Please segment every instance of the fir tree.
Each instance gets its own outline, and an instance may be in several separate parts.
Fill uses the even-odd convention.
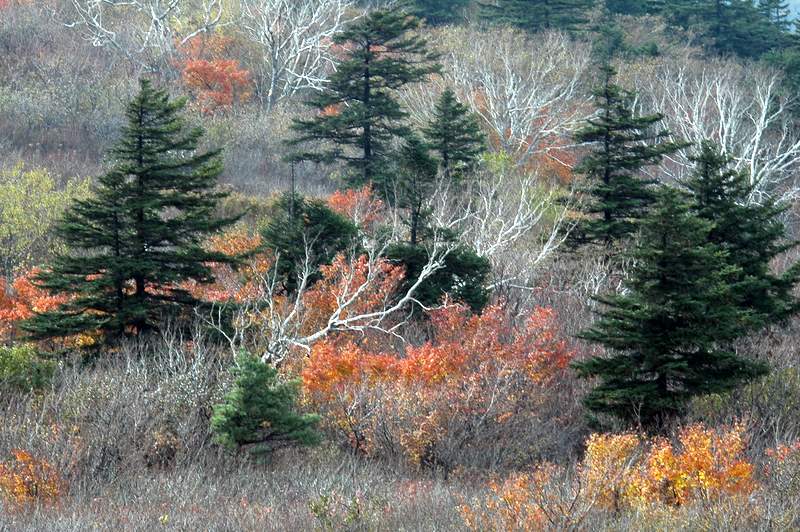
[[[217,218],[214,214],[218,201],[226,195],[215,190],[216,180],[223,167],[218,151],[196,152],[203,130],[187,127],[180,115],[186,99],[170,100],[166,92],[154,89],[147,80],[141,80],[139,93],[126,108],[127,126],[123,128],[121,141],[110,151],[114,164],[109,172],[101,177],[92,197],[75,203],[58,226],[57,233],[72,251],[56,257],[52,265],[38,276],[37,283],[54,294],[69,294],[71,299],[56,310],[35,316],[23,325],[33,338],[57,337],[89,331],[103,331],[110,338],[124,333],[137,334],[154,328],[163,314],[198,303],[188,292],[180,288],[182,282],[191,279],[201,283],[214,281],[208,262],[226,263],[234,261],[226,255],[205,250],[202,244],[207,237],[236,220]]]
[[[467,171],[473,168],[478,158],[485,148],[485,138],[475,117],[466,106],[458,101],[452,89],[447,88],[436,103],[434,115],[424,133],[429,146],[438,155],[442,172],[446,178],[459,178]]]
[[[313,282],[318,279],[317,267],[331,262],[337,253],[350,251],[356,241],[358,229],[351,221],[333,211],[322,201],[287,192],[281,195],[273,206],[266,225],[262,232],[263,246],[277,256],[276,271],[283,284],[284,291],[294,292],[298,287],[300,273],[307,259],[313,270],[308,281]]]
[[[490,21],[496,24],[515,26],[528,31],[535,32],[546,30],[557,30],[576,31],[581,29],[588,21],[588,13],[594,6],[596,0],[497,0],[493,2],[481,4],[484,16]]]
[[[748,313],[736,304],[735,285],[741,273],[738,267],[731,265],[728,252],[708,240],[714,224],[693,215],[683,194],[673,189],[660,191],[658,203],[644,224],[641,240],[632,255],[635,260],[624,294],[599,299],[606,307],[597,323],[580,335],[584,339],[605,346],[610,352],[607,357],[596,357],[573,364],[581,377],[599,377],[600,384],[587,395],[584,403],[594,413],[611,414],[629,422],[638,421],[651,428],[670,416],[680,413],[691,398],[698,395],[725,392],[748,380],[767,373],[763,365],[740,357],[729,347],[732,341],[743,334],[742,324],[748,320]]]
[[[319,112],[311,119],[295,120],[292,127],[298,136],[289,143],[298,146],[311,142],[324,144],[295,154],[294,159],[322,162],[344,161],[355,173],[349,177],[353,184],[377,183],[382,186],[391,143],[394,138],[407,136],[410,130],[404,123],[407,114],[398,102],[394,93],[407,84],[421,81],[440,68],[433,63],[437,56],[429,51],[425,40],[411,33],[419,27],[419,20],[395,8],[373,11],[334,38],[335,43],[347,47],[346,57],[337,67],[324,91],[310,100],[308,104]]]
[[[320,442],[320,437],[315,428],[319,421],[319,416],[307,414],[297,414],[296,407],[299,383],[295,381],[281,381],[276,369],[250,354],[244,353],[238,357],[234,372],[235,380],[233,388],[225,395],[224,402],[215,406],[211,422],[211,428],[217,443],[230,448],[247,448],[254,454],[261,454],[289,444],[312,445]]]
[[[684,144],[666,141],[670,134],[665,130],[653,130],[663,118],[661,114],[635,116],[631,110],[632,95],[612,82],[615,72],[612,67],[606,66],[602,68],[604,84],[594,91],[599,113],[595,117],[588,120],[588,124],[575,135],[576,142],[594,145],[594,150],[583,159],[574,172],[585,175],[586,185],[581,191],[587,197],[581,208],[581,216],[570,236],[570,242],[573,247],[596,242],[610,248],[615,242],[628,238],[637,230],[639,221],[643,218],[654,198],[654,181],[641,177],[639,173],[643,167],[658,164],[664,155],[682,148]]]
[[[779,255],[796,246],[797,242],[787,242],[785,228],[779,217],[786,209],[769,200],[760,205],[750,202],[753,189],[745,172],[738,172],[730,168],[730,158],[722,154],[717,146],[707,141],[702,144],[699,154],[692,158],[696,166],[695,173],[683,183],[692,194],[692,208],[696,215],[713,223],[708,240],[728,251],[730,262],[739,268],[740,272],[735,284],[734,294],[740,306],[750,313],[751,327],[759,328],[785,319],[800,310],[800,302],[792,294],[793,289],[800,279],[800,266],[796,265],[779,277],[771,272],[771,262]]]
[[[425,205],[427,200],[433,192],[436,184],[437,172],[437,163],[430,155],[428,147],[420,138],[412,134],[405,142],[399,153],[399,164],[396,174],[396,182],[394,188],[396,196],[394,200],[396,206],[407,209],[408,215],[406,222],[409,228],[409,243],[413,246],[418,244],[423,232],[427,215]]]

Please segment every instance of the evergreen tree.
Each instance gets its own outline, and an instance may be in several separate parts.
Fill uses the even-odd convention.
[[[250,354],[244,353],[238,357],[234,370],[235,382],[233,388],[225,395],[224,402],[215,406],[211,422],[211,428],[217,443],[230,448],[248,448],[253,454],[262,454],[278,447],[290,444],[313,445],[321,440],[315,429],[320,416],[296,413],[296,403],[299,385],[297,381],[281,381],[276,369]]]
[[[414,0],[412,10],[412,14],[426,21],[430,25],[436,25],[456,24],[465,20],[465,12],[472,0]]]
[[[746,381],[766,373],[765,365],[740,358],[728,345],[743,334],[742,324],[748,320],[747,312],[735,302],[735,285],[741,274],[737,267],[731,265],[728,252],[708,240],[714,224],[693,215],[683,194],[673,189],[661,191],[653,211],[643,225],[642,239],[631,257],[635,259],[625,294],[598,299],[607,306],[597,323],[580,336],[585,339],[602,345],[611,352],[607,357],[596,357],[573,364],[581,377],[599,377],[600,384],[587,395],[584,403],[592,412],[610,414],[631,422],[638,421],[651,428],[670,416],[680,413],[690,398],[703,394],[725,392]]]
[[[383,186],[391,140],[409,135],[409,128],[403,123],[407,115],[398,102],[394,93],[407,84],[421,81],[440,68],[433,63],[437,56],[427,49],[426,41],[411,33],[419,27],[419,20],[395,8],[372,11],[334,38],[335,43],[346,47],[346,57],[337,67],[324,91],[310,100],[308,104],[319,112],[311,119],[295,120],[292,127],[298,136],[289,144],[299,146],[311,142],[325,144],[294,154],[295,159],[322,162],[344,161],[356,174],[349,177],[353,184],[377,183]]]
[[[440,166],[445,178],[460,178],[464,172],[473,168],[478,158],[485,148],[485,138],[475,117],[466,106],[458,101],[452,89],[447,88],[436,103],[433,117],[427,128],[424,129],[424,134],[431,149],[436,152],[440,160]]]
[[[528,31],[535,32],[546,30],[557,30],[576,31],[581,29],[588,21],[588,13],[594,6],[596,0],[495,0],[494,2],[481,4],[484,16],[490,21],[496,24],[515,26]]]
[[[486,287],[491,268],[489,260],[478,255],[471,249],[462,245],[457,247],[445,256],[443,266],[420,284],[415,293],[415,299],[426,306],[434,306],[440,304],[446,293],[455,300],[464,302],[475,312],[480,312],[488,302],[489,292]],[[406,272],[405,281],[399,289],[399,293],[405,293],[413,282],[417,280],[429,258],[429,250],[423,245],[412,245],[404,243],[390,246],[386,252],[386,258],[404,266]]]
[[[394,202],[396,206],[408,210],[408,217],[406,221],[409,228],[409,243],[413,246],[418,244],[423,232],[427,215],[425,203],[433,192],[436,184],[437,172],[437,163],[430,155],[428,147],[420,138],[412,134],[405,142],[399,153],[399,164],[396,174],[396,180],[394,188],[395,194]]]
[[[769,51],[781,48],[785,43],[787,35],[780,29],[781,19],[779,15],[773,22],[772,2],[768,2],[768,8],[757,4],[752,0],[664,0],[661,11],[670,24],[686,29],[690,28],[699,29],[707,41],[707,47],[721,55],[736,55],[741,57],[757,59]]]
[[[204,284],[213,281],[208,262],[233,262],[229,256],[204,250],[202,243],[206,238],[236,220],[215,218],[216,203],[227,194],[215,191],[216,180],[222,169],[219,151],[197,153],[196,149],[203,132],[198,128],[188,128],[180,115],[186,99],[170,100],[166,91],[154,89],[147,80],[141,80],[139,93],[128,105],[121,141],[111,150],[114,167],[99,179],[99,185],[89,199],[75,202],[57,228],[58,234],[72,251],[58,256],[50,267],[38,276],[37,283],[54,294],[67,294],[72,298],[56,310],[36,315],[23,325],[33,338],[46,338],[99,330],[112,337],[125,333],[136,334],[155,328],[162,314],[198,303],[180,284],[189,278]]]
[[[337,253],[350,251],[357,239],[358,229],[351,221],[333,211],[322,201],[287,192],[281,195],[276,201],[262,234],[263,246],[273,252],[277,257],[276,270],[286,292],[294,292],[298,287],[300,273],[307,258],[313,270],[309,281],[313,282],[319,278],[316,270],[318,266],[332,262]]]
[[[597,242],[609,248],[614,242],[627,238],[637,230],[639,221],[643,217],[654,198],[653,181],[641,177],[638,172],[645,166],[658,164],[663,156],[682,148],[684,144],[666,141],[669,131],[652,129],[664,118],[661,114],[635,116],[631,110],[632,95],[612,82],[615,72],[611,66],[602,67],[604,81],[602,86],[594,91],[599,113],[574,135],[577,142],[591,144],[596,148],[582,160],[575,171],[586,176],[586,185],[582,191],[587,197],[581,208],[581,216],[570,236],[572,247]]]
[[[758,9],[768,21],[781,31],[786,32],[790,30],[792,24],[791,17],[791,10],[788,3],[783,0],[759,0],[758,5]]]
[[[770,264],[775,257],[796,246],[797,242],[786,242],[785,227],[778,217],[787,209],[769,201],[760,205],[749,202],[753,189],[745,172],[738,172],[730,168],[730,158],[722,154],[717,146],[707,140],[693,159],[696,165],[695,173],[683,183],[692,194],[693,201],[692,208],[696,215],[713,223],[708,240],[728,251],[730,262],[739,268],[739,276],[735,283],[734,294],[740,306],[749,313],[752,327],[759,328],[785,319],[800,310],[800,302],[792,294],[793,289],[800,279],[800,266],[796,265],[781,276],[772,274]]]

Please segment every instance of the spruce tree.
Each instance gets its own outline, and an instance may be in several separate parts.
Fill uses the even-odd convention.
[[[397,100],[395,92],[407,84],[421,81],[440,68],[434,62],[437,56],[428,50],[426,41],[413,33],[419,26],[419,20],[396,8],[372,11],[354,23],[351,27],[334,37],[334,43],[346,47],[345,59],[340,63],[323,91],[307,103],[318,112],[314,118],[295,120],[292,127],[298,136],[289,143],[301,149],[294,155],[294,159],[321,162],[343,161],[355,172],[348,177],[353,185],[372,183],[384,185],[385,169],[390,153],[390,144],[395,138],[407,136],[410,130],[405,123],[407,115]]]
[[[233,371],[235,378],[234,386],[225,396],[223,403],[215,405],[211,422],[211,428],[217,443],[229,448],[244,448],[257,455],[266,453],[279,447],[292,444],[313,445],[321,440],[315,428],[319,421],[319,416],[308,414],[298,414],[296,410],[299,383],[295,381],[281,381],[276,369],[250,354],[244,353],[237,358],[237,363]]]
[[[798,244],[786,241],[786,229],[779,218],[785,211],[787,207],[776,205],[771,199],[759,204],[750,202],[753,189],[746,172],[738,172],[730,167],[731,161],[713,142],[705,141],[701,146],[699,153],[692,158],[695,164],[695,170],[692,176],[683,183],[692,195],[692,209],[695,214],[713,224],[709,234],[709,241],[728,251],[730,262],[741,270],[735,284],[734,294],[740,306],[750,312],[750,320],[752,328],[759,328],[785,319],[800,310],[800,302],[792,294],[794,287],[800,279],[800,265],[795,265],[780,276],[772,273],[771,262],[778,256]]]
[[[412,134],[405,142],[399,153],[399,163],[396,173],[394,189],[395,199],[395,205],[408,211],[406,222],[409,228],[409,243],[413,246],[418,244],[424,230],[427,214],[425,206],[427,200],[433,192],[436,184],[437,174],[437,163],[430,155],[428,145],[417,136]]]
[[[631,254],[635,262],[623,294],[597,299],[606,306],[595,325],[581,334],[582,338],[608,348],[608,356],[599,356],[573,364],[581,377],[599,377],[600,383],[585,397],[585,404],[594,413],[612,414],[628,422],[639,422],[646,427],[654,427],[669,417],[680,413],[692,397],[704,394],[725,392],[748,380],[767,373],[764,365],[740,357],[728,346],[743,333],[742,325],[747,322],[748,312],[736,304],[735,285],[741,273],[739,268],[731,264],[728,252],[708,239],[714,224],[694,215],[683,193],[668,188],[659,193],[658,201],[644,223],[640,242]]]
[[[485,138],[475,117],[466,106],[458,101],[452,89],[447,88],[442,94],[435,106],[434,116],[423,132],[430,148],[438,155],[442,172],[447,179],[462,177],[464,173],[472,169],[485,147]]]
[[[312,268],[308,282],[315,282],[319,277],[318,266],[332,262],[337,253],[350,251],[357,241],[358,228],[348,219],[331,210],[324,201],[304,197],[296,193],[286,192],[280,196],[272,207],[267,223],[262,232],[263,246],[277,256],[276,271],[285,291],[292,293],[298,288],[301,272],[307,260]]]
[[[219,151],[197,152],[203,129],[188,127],[181,116],[186,99],[170,100],[166,91],[154,89],[148,80],[141,80],[139,93],[126,107],[127,124],[123,129],[121,139],[110,153],[113,163],[111,170],[101,177],[92,197],[74,203],[58,226],[56,231],[71,250],[56,257],[51,266],[38,275],[36,283],[52,293],[70,295],[69,301],[53,311],[38,314],[22,325],[33,338],[41,339],[99,330],[112,337],[124,334],[138,334],[155,328],[162,315],[198,303],[180,284],[187,280],[208,283],[214,281],[208,262],[227,263],[234,261],[229,256],[204,250],[203,242],[208,237],[236,220],[218,218],[214,215],[218,201],[226,195],[214,189],[222,169]]]
[[[535,32],[546,30],[555,30],[578,31],[588,22],[589,11],[594,7],[595,0],[497,0],[493,2],[481,4],[484,17],[494,24],[515,26],[528,31]]]
[[[664,117],[660,114],[637,116],[631,111],[633,95],[614,84],[612,80],[616,73],[612,67],[604,66],[601,70],[604,78],[602,86],[594,91],[599,113],[574,135],[576,142],[590,144],[594,149],[576,166],[575,173],[585,175],[585,185],[580,191],[585,197],[576,225],[570,235],[570,242],[573,247],[589,244],[601,244],[608,248],[636,232],[641,219],[654,199],[654,181],[639,175],[643,167],[658,164],[664,155],[682,148],[684,144],[668,141],[669,131],[655,128]]]

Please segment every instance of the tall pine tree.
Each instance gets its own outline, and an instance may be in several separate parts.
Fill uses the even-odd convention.
[[[699,153],[693,158],[696,168],[694,174],[683,183],[692,194],[692,208],[696,215],[714,224],[709,233],[709,241],[728,251],[730,262],[740,269],[734,292],[739,305],[750,313],[750,320],[753,327],[758,328],[785,319],[800,310],[800,302],[792,294],[793,289],[800,279],[800,265],[795,265],[782,275],[772,274],[771,262],[778,256],[798,244],[787,241],[785,228],[779,217],[787,210],[769,200],[762,204],[755,204],[750,201],[753,188],[745,172],[738,172],[730,168],[730,158],[724,155],[714,143],[707,141],[701,145]]]
[[[626,283],[627,293],[599,299],[606,307],[597,323],[580,336],[585,339],[604,346],[610,351],[608,356],[596,357],[573,364],[581,377],[599,377],[600,383],[585,397],[585,404],[592,412],[608,414],[652,428],[669,417],[680,413],[691,398],[698,395],[725,392],[748,380],[767,373],[765,366],[740,357],[729,347],[732,341],[743,334],[742,324],[747,322],[748,313],[736,303],[735,285],[741,273],[738,267],[731,265],[728,251],[708,241],[713,224],[694,215],[682,193],[670,188],[660,191],[659,200],[644,225],[641,240],[632,255],[634,266]]]
[[[372,183],[383,185],[392,140],[409,135],[409,129],[404,122],[407,115],[397,100],[395,92],[407,84],[421,81],[440,68],[434,62],[437,56],[427,49],[425,40],[413,34],[420,22],[397,8],[373,11],[334,38],[335,43],[346,47],[346,56],[330,79],[325,90],[309,101],[309,106],[317,110],[317,115],[310,119],[295,120],[292,127],[298,136],[289,143],[303,148],[293,156],[297,160],[310,160],[320,162],[344,161],[354,172],[349,178],[353,185]],[[309,143],[314,143],[310,150],[305,149]]]
[[[442,172],[446,178],[461,178],[463,173],[473,168],[478,158],[485,148],[485,138],[475,117],[466,106],[458,101],[452,89],[447,88],[442,94],[435,106],[434,116],[423,132],[430,148],[438,155]]]
[[[229,256],[205,250],[202,244],[206,238],[235,220],[215,218],[216,203],[226,195],[214,189],[223,166],[218,151],[196,152],[203,131],[188,127],[180,115],[186,99],[170,100],[166,91],[154,89],[147,80],[141,80],[139,94],[128,104],[121,141],[110,151],[114,164],[111,170],[101,177],[92,198],[75,202],[56,230],[71,251],[56,257],[52,265],[37,276],[36,283],[54,294],[67,294],[71,300],[55,310],[36,315],[22,325],[34,338],[58,337],[88,331],[101,331],[112,337],[124,334],[137,334],[155,328],[163,314],[198,303],[180,284],[190,279],[204,284],[213,281],[208,262],[233,262]]]
[[[586,184],[581,191],[585,198],[575,226],[570,235],[570,242],[573,247],[588,244],[601,244],[608,248],[633,234],[654,198],[654,181],[641,177],[640,172],[643,167],[658,164],[664,155],[682,148],[685,144],[668,141],[669,132],[662,129],[654,129],[663,118],[661,114],[635,116],[632,110],[632,95],[612,82],[616,72],[612,67],[606,66],[602,67],[603,85],[594,91],[599,113],[595,117],[588,120],[588,124],[574,135],[576,142],[590,144],[594,148],[575,169],[576,173],[584,175]]]

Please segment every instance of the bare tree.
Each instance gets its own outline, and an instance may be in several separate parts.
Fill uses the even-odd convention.
[[[586,46],[558,33],[545,33],[531,37],[522,32],[506,28],[480,31],[470,28],[445,28],[437,32],[433,40],[445,53],[443,57],[443,79],[434,81],[430,86],[415,88],[404,94],[404,102],[410,110],[412,121],[425,123],[430,115],[438,92],[445,85],[453,86],[460,99],[468,103],[481,119],[494,145],[512,155],[521,167],[526,165],[535,154],[549,153],[557,143],[557,139],[569,139],[576,124],[591,114],[588,96],[582,86],[582,79],[589,66],[589,52]]]
[[[353,0],[242,0],[242,15],[238,25],[249,40],[258,44],[262,52],[263,63],[262,78],[266,106],[269,111],[283,99],[305,89],[321,90],[324,86],[328,76],[335,68],[333,37],[342,30],[345,25],[360,15],[348,16],[354,6]]]
[[[753,186],[752,201],[759,202],[768,197],[789,201],[797,198],[800,191],[798,180],[798,165],[800,161],[800,133],[788,111],[791,101],[780,89],[781,79],[778,72],[757,65],[725,60],[706,61],[689,59],[679,63],[667,61],[650,70],[642,69],[643,74],[634,79],[641,94],[639,104],[646,109],[664,113],[666,124],[675,135],[698,145],[705,139],[710,139],[719,144],[723,152],[732,157],[736,168],[748,172]],[[679,180],[691,170],[690,149],[670,156],[661,169],[667,178]]]
[[[208,33],[222,23],[224,10],[224,0],[71,0],[74,18],[65,25],[81,30],[84,36],[93,46],[112,48],[135,64],[147,69],[157,69],[164,58],[173,55],[176,49],[202,33]]]
[[[258,278],[258,294],[237,305],[232,328],[225,327],[226,307],[218,304],[208,313],[198,313],[203,320],[221,333],[228,341],[233,352],[246,348],[261,355],[265,362],[279,365],[294,347],[309,351],[312,344],[333,333],[346,331],[361,333],[375,331],[403,339],[398,332],[406,322],[412,305],[424,306],[415,297],[421,285],[444,265],[444,260],[457,244],[439,234],[433,236],[428,251],[428,260],[417,276],[399,295],[392,291],[377,291],[379,301],[374,301],[377,289],[391,282],[391,265],[383,258],[389,245],[401,239],[399,222],[395,220],[394,229],[388,239],[382,240],[369,239],[364,242],[360,254],[350,253],[347,258],[340,256],[335,278],[329,287],[335,304],[322,317],[309,322],[308,315],[310,310],[321,310],[309,308],[309,295],[312,289],[311,279],[314,272],[310,243],[306,242],[305,259],[299,269],[298,289],[288,297],[281,288],[276,267],[272,268]],[[364,298],[370,298],[371,305],[363,306]]]

